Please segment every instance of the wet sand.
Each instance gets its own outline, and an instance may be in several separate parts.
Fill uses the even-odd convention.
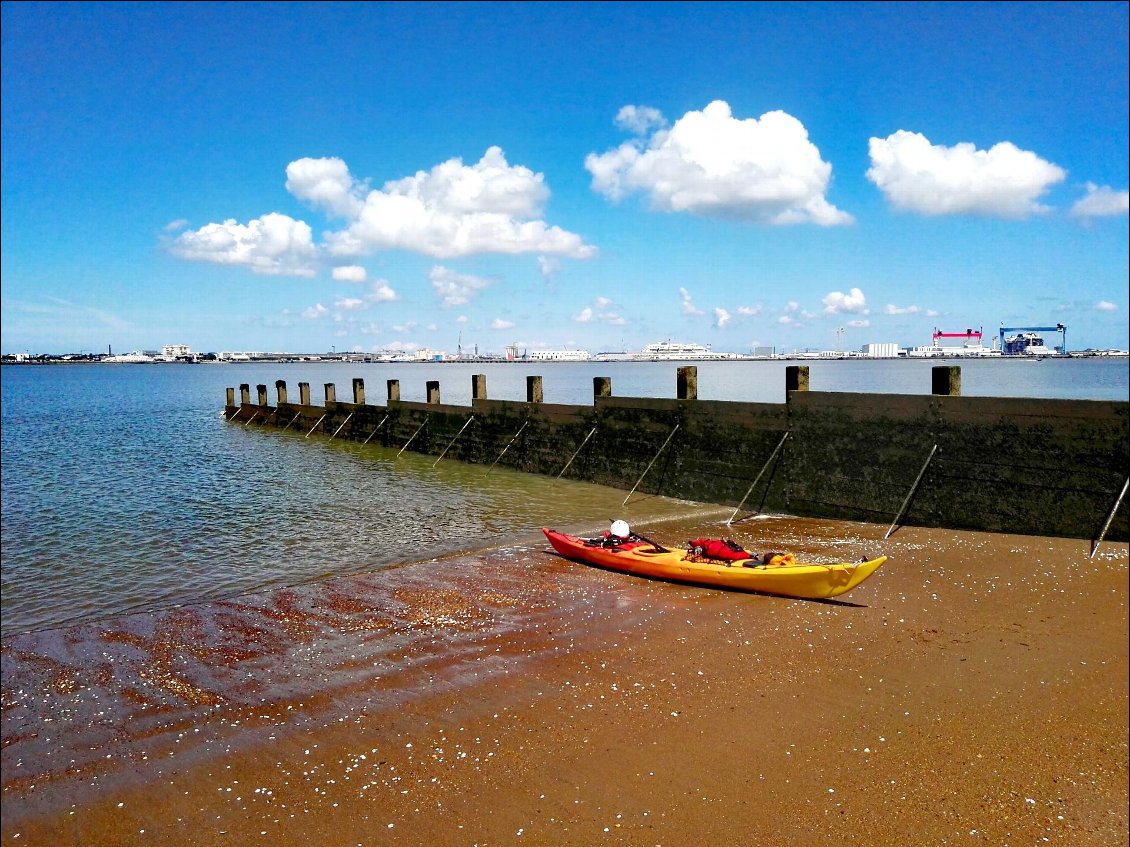
[[[1093,560],[1086,541],[901,528],[884,541],[885,526],[783,518],[745,521],[728,529],[711,515],[642,529],[669,546],[700,535],[731,536],[751,550],[788,548],[807,560],[852,560],[881,551],[891,558],[874,577],[838,601],[802,601],[651,582],[566,562],[535,538],[490,554],[461,556],[279,592],[8,639],[3,646],[3,844],[8,845],[684,845],[715,844],[829,845],[1056,844],[1108,847],[1128,844],[1128,545],[1105,543]]]

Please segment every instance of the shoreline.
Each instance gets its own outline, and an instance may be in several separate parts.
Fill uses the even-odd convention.
[[[515,359],[459,356],[441,359],[403,359],[374,357],[370,354],[284,354],[243,359],[212,359],[132,361],[106,361],[98,354],[69,358],[64,355],[39,354],[26,359],[4,358],[0,365],[82,364],[316,364],[383,364],[390,365],[423,364],[556,365],[639,363],[657,363],[694,364],[704,362],[817,362],[844,361],[873,362],[908,361],[950,362],[985,361],[1036,361],[1090,359],[1130,359],[1130,351],[1111,349],[1091,351],[1087,350],[1050,354],[933,354],[884,356],[830,351],[809,353],[762,355],[730,353],[690,357],[660,357],[618,353],[600,353],[586,359],[560,359],[527,357]]]
[[[1061,843],[1099,847],[1127,844],[1127,544],[1105,542],[1093,561],[1086,541],[901,527],[886,541],[877,525],[775,517],[720,527],[690,520],[649,523],[647,533],[663,543],[724,532],[751,549],[768,544],[826,560],[880,550],[891,558],[870,580],[837,601],[801,601],[646,581],[567,562],[539,544],[447,559],[252,598],[7,639],[4,656],[3,844],[433,844],[689,844],[713,841],[768,844]]]

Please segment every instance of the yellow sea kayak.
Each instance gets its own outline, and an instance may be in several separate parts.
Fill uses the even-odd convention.
[[[852,590],[872,575],[887,560],[886,555],[856,563],[809,563],[792,561],[782,565],[768,565],[753,557],[728,563],[708,561],[688,550],[663,550],[646,541],[635,541],[609,546],[600,539],[586,539],[543,527],[544,534],[556,552],[572,560],[629,574],[672,581],[805,599],[827,599],[840,596]]]

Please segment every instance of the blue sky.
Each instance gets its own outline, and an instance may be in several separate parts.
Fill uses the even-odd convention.
[[[187,343],[195,351],[503,351],[509,344],[534,349],[634,350],[665,339],[708,344],[718,351],[856,349],[867,343],[928,344],[935,328],[946,332],[1065,324],[1069,348],[1128,348],[1128,16],[1126,3],[81,3],[4,2],[2,9],[2,302],[0,308],[3,353],[118,352]]]

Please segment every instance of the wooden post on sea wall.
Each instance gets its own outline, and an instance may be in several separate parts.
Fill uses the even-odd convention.
[[[275,385],[277,396],[277,401],[279,405],[286,404],[287,402],[287,393],[286,382],[283,380],[276,380]]]
[[[541,376],[527,376],[526,381],[527,387],[526,396],[526,403],[532,403],[539,404],[543,402],[543,385]]]
[[[394,403],[399,402],[401,397],[399,380],[393,379],[389,379],[387,382],[387,399],[388,403]]]
[[[240,385],[240,393],[241,405],[250,405],[250,385],[246,383]]]
[[[611,381],[610,377],[593,377],[593,393],[594,399],[600,397],[608,397],[612,396]]]
[[[802,391],[807,392],[809,389],[809,366],[787,366],[785,386],[786,393],[793,391]]]
[[[472,376],[472,400],[487,400],[487,386],[485,374],[476,374]]]
[[[365,397],[364,380],[361,378],[354,378],[352,383],[353,389],[353,402],[357,405],[365,405]]]
[[[328,405],[336,402],[336,388],[334,383],[325,383],[324,388],[325,404]]]
[[[267,388],[267,384],[257,384],[257,393],[258,405],[263,406],[267,406],[268,402]]]
[[[299,384],[300,404],[304,406],[309,406],[311,402],[310,388],[309,383],[301,382]]]
[[[697,400],[697,367],[693,366],[678,367],[677,374],[677,399],[682,400]]]
[[[428,404],[436,405],[440,404],[440,385],[439,381],[432,380],[426,382],[426,396]]]
[[[932,394],[943,396],[961,396],[961,368],[957,366],[934,366],[932,370]]]
[[[235,405],[235,389],[232,387],[228,387],[226,390],[226,405],[230,407]]]

